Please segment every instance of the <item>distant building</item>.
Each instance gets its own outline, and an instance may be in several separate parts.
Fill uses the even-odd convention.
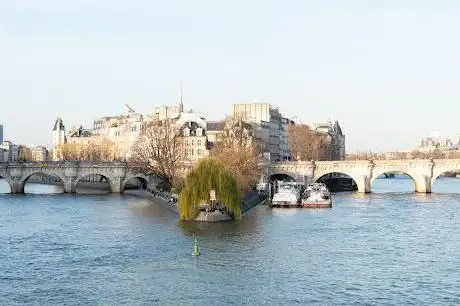
[[[177,116],[177,114],[184,113],[183,104],[178,104],[180,105],[176,105],[168,106],[170,105],[159,106],[154,108],[153,117],[154,120],[160,120],[160,121]]]
[[[65,127],[62,119],[61,118],[57,118],[53,127],[52,134],[53,154],[52,159],[56,161],[60,159],[60,157],[59,146],[65,144],[66,142]]]
[[[144,118],[144,116],[134,112],[130,107],[128,113],[117,116],[104,117],[94,120],[92,129],[85,129],[81,126],[78,128],[71,128],[67,134],[62,119],[58,118],[54,124],[53,133],[53,160],[59,160],[59,145],[67,143],[72,144],[100,144],[106,141],[113,143],[115,149],[114,158],[124,160],[128,160],[132,154],[132,147],[138,138]]]
[[[309,124],[310,128],[320,134],[326,135],[329,142],[329,145],[327,151],[327,160],[345,160],[346,153],[345,148],[345,137],[339,124],[337,120],[333,125],[330,121],[326,123],[313,124]]]
[[[287,158],[285,151],[287,138],[287,132],[283,123],[283,117],[277,108],[272,107],[269,103],[250,103],[248,104],[234,104],[232,115],[235,118],[239,118],[246,122],[251,124],[255,129],[257,135],[265,140],[266,147],[266,151],[270,153],[270,157],[271,161],[280,161]]]
[[[241,119],[227,118],[227,120],[217,121],[212,121],[207,124],[208,128],[207,135],[208,140],[208,144],[210,151],[217,144],[222,141],[230,140],[229,144],[233,144],[231,139],[242,139],[247,146],[256,146],[262,143],[262,139],[257,139],[257,135],[255,133],[255,128],[250,124],[246,122]],[[239,147],[242,144],[238,144]]]
[[[19,162],[19,146],[9,141],[3,141],[0,145],[0,150],[2,150],[3,156],[3,162]]]
[[[282,120],[283,128],[281,132],[280,133],[280,156],[282,161],[292,160],[291,151],[290,151],[288,135],[289,126],[295,124],[295,122],[288,118],[284,118],[283,116]]]
[[[28,147],[23,145],[20,145],[19,148],[19,160],[20,162],[31,161],[32,159],[32,152],[31,148]]]
[[[149,120],[158,120],[160,121],[171,120],[177,129],[179,129],[179,134],[185,147],[185,152],[189,162],[194,163],[198,160],[209,155],[208,149],[207,128],[207,123],[204,115],[194,112],[191,110],[185,112],[182,103],[176,106],[164,106],[156,107],[153,116]]]
[[[419,148],[416,150],[423,152],[431,152],[436,150],[443,151],[452,151],[459,150],[459,142],[456,143],[449,138],[448,137],[444,137],[440,135],[439,131],[432,131],[429,136],[422,139]]]
[[[44,161],[48,160],[48,151],[46,147],[40,146],[36,146],[31,149],[31,159],[34,161]]]
[[[0,147],[0,163],[3,163],[8,162],[8,151],[7,151],[4,149]]]
[[[0,124],[0,143],[3,143],[3,125]]]

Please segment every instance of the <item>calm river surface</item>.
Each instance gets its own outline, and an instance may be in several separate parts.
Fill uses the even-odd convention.
[[[435,193],[427,195],[403,192],[413,190],[411,180],[395,178],[377,180],[372,187],[375,193],[368,195],[345,193],[335,195],[334,208],[319,210],[271,209],[265,206],[255,208],[240,222],[213,224],[179,224],[176,215],[165,208],[133,196],[94,195],[49,195],[56,187],[29,185],[27,190],[46,194],[0,195],[0,305],[32,304],[37,305],[113,305],[192,304],[196,305],[243,304],[329,304],[460,305],[460,193],[460,179],[439,179],[434,188]],[[194,234],[198,239],[202,256],[191,257]],[[7,191],[4,183],[0,191]]]

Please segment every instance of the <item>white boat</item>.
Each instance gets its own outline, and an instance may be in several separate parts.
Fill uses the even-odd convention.
[[[300,206],[308,208],[315,208],[332,207],[332,200],[331,195],[329,191],[324,183],[312,183],[314,184],[309,184],[303,194]]]
[[[274,195],[271,202],[271,207],[298,207],[300,203],[302,193],[304,189],[304,185],[302,183],[278,181],[277,184],[277,191]]]

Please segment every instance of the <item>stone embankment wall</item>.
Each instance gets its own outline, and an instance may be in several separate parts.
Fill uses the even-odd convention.
[[[243,197],[242,202],[241,209],[241,213],[243,216],[248,213],[251,209],[259,205],[264,204],[268,200],[268,196],[263,194],[260,194],[256,192],[252,192]]]
[[[179,214],[178,205],[178,203],[176,202],[171,201],[171,197],[169,194],[148,189],[144,190],[137,189],[135,190],[128,190],[124,192],[127,194],[132,194],[141,197],[146,198],[157,204],[162,205],[168,208],[172,211],[178,214]]]

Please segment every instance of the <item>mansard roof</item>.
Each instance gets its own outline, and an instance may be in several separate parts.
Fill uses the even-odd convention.
[[[190,130],[190,134],[191,136],[195,136],[196,134],[196,130],[199,128],[203,129],[202,130],[202,136],[205,136],[206,132],[206,131],[199,123],[192,121],[190,121],[185,123],[181,126],[180,133],[182,136],[184,132],[183,132],[185,128],[188,128]]]
[[[207,129],[207,125],[203,117],[200,115],[196,113],[186,112],[188,113],[180,113],[176,120],[176,124],[179,126],[183,126],[188,122],[193,122],[198,125],[205,130]]]

